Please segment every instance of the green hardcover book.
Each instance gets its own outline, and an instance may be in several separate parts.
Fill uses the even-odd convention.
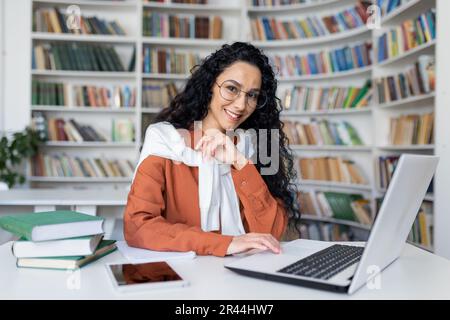
[[[358,94],[353,101],[351,105],[351,108],[354,108],[361,100],[361,99],[365,97],[367,93],[370,89],[372,85],[371,80],[368,80],[361,89]]]
[[[17,267],[26,268],[55,269],[62,270],[72,270],[80,268],[105,256],[113,252],[117,249],[115,242],[115,240],[102,240],[98,247],[93,255],[82,256],[60,257],[29,258],[21,258],[17,259]]]
[[[85,214],[73,211],[67,211],[61,210],[56,211],[33,213],[26,213],[0,217],[0,228],[17,235],[27,240],[36,241],[54,240],[92,235],[104,233],[103,228],[104,219],[100,217]]]
[[[327,200],[328,201],[333,212],[333,217],[336,219],[355,221],[355,216],[352,208],[351,207],[351,202],[359,199],[363,199],[361,195],[357,195],[332,192],[323,192]]]
[[[349,134],[352,144],[353,145],[363,145],[363,143],[358,134],[354,128],[354,127],[350,125],[351,124],[346,121],[343,121],[343,123],[346,129]]]
[[[32,105],[38,105],[38,84],[37,80],[32,80]]]

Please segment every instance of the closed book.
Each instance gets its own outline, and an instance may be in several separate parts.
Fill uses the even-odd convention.
[[[17,259],[17,267],[28,268],[57,269],[64,270],[73,270],[84,266],[94,261],[111,253],[117,249],[115,242],[115,240],[102,240],[96,250],[94,254],[90,255],[82,256],[58,257],[30,258],[21,258]]]
[[[103,233],[103,225],[104,219],[100,217],[85,214],[73,211],[60,210],[56,211],[18,214],[0,217],[0,228],[31,241],[41,241],[61,239],[77,237],[100,234]]]
[[[92,255],[96,249],[103,237],[103,233],[98,235],[82,237],[72,238],[60,240],[41,241],[39,242],[29,241],[22,239],[14,242],[12,248],[13,254],[16,258],[35,257],[50,257],[73,256],[79,256]]]

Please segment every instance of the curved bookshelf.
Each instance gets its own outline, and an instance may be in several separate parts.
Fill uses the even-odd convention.
[[[225,39],[196,39],[176,38],[172,38],[150,37],[142,37],[142,43],[145,44],[169,45],[178,46],[185,46],[202,47],[209,48],[220,47],[222,44],[230,42],[229,40]]]
[[[400,16],[408,10],[413,7],[419,3],[420,3],[420,0],[410,0],[410,1],[406,3],[395,9],[388,14],[381,18],[381,24],[384,24],[390,21],[395,18]]]
[[[135,143],[117,142],[80,142],[60,141],[49,141],[45,143],[40,146],[49,147],[76,147],[74,148],[83,147],[92,147],[96,148],[103,147],[119,147],[128,148],[135,147]]]
[[[320,1],[316,3],[298,4],[289,5],[267,6],[248,6],[248,13],[283,13],[295,11],[301,11],[301,10],[317,8],[322,7],[339,2],[341,0],[327,0],[325,1]]]
[[[82,106],[78,107],[56,106],[42,106],[36,105],[38,106],[32,106],[30,110],[35,111],[60,112],[75,113],[132,113],[136,113],[136,107],[123,107],[119,108],[105,107],[84,107]]]
[[[63,183],[80,183],[78,182],[87,183],[128,183],[132,181],[132,177],[103,177],[105,178],[97,177],[47,177],[33,176],[29,176],[27,179],[32,182],[49,182],[56,183],[54,182]]]
[[[363,230],[370,231],[372,226],[368,225],[364,225],[357,222],[346,220],[332,218],[324,217],[320,217],[312,215],[306,215],[302,214],[301,219],[306,220],[318,222],[329,223],[333,224],[344,225]]]
[[[31,36],[33,40],[58,41],[66,41],[89,42],[95,42],[116,43],[135,44],[137,38],[130,36],[111,35],[89,34],[75,34],[57,33],[37,32],[33,32]]]
[[[252,41],[253,45],[263,48],[272,48],[295,47],[313,45],[331,42],[337,41],[361,35],[372,32],[365,26],[351,30],[319,37],[305,38],[301,39],[279,40],[264,41],[256,40]]]
[[[385,60],[381,62],[376,62],[375,66],[381,67],[385,67],[398,62],[409,57],[413,57],[417,56],[421,54],[428,49],[434,47],[436,43],[436,39],[432,41],[428,42],[417,47],[413,49],[409,50],[398,56]]]
[[[280,114],[281,116],[286,117],[299,117],[322,116],[345,115],[361,114],[366,113],[371,113],[373,108],[369,107],[362,107],[364,108],[354,109],[336,109],[316,111],[299,111],[283,110]]]
[[[241,7],[239,6],[216,5],[212,4],[193,4],[171,3],[147,3],[142,4],[144,8],[156,9],[171,10],[181,11],[196,12],[207,12],[234,13],[241,13]]]
[[[405,106],[412,103],[426,101],[431,100],[436,97],[435,96],[435,92],[431,93],[417,96],[413,96],[405,99],[402,99],[385,103],[379,104],[380,109],[381,108],[391,108]]]
[[[33,75],[55,77],[77,77],[100,78],[131,78],[135,80],[136,76],[135,72],[119,72],[97,71],[82,71],[60,70],[32,70],[31,74]]]
[[[337,188],[350,189],[364,191],[371,191],[372,187],[369,185],[356,184],[337,182],[332,181],[310,180],[300,179],[297,183],[297,185],[308,186],[318,187],[329,188]]]
[[[98,1],[92,0],[94,1],[82,0],[33,0],[33,2],[38,3],[48,4],[52,4],[73,5],[94,6],[107,7],[115,6],[122,7],[136,7],[138,3],[139,2],[135,0],[115,1],[108,0],[102,1]]]
[[[316,80],[331,79],[361,75],[372,72],[372,66],[368,66],[366,67],[353,69],[348,71],[344,71],[332,73],[319,74],[311,75],[293,76],[287,77],[280,77],[277,79],[281,82],[288,82],[307,81]]]
[[[368,146],[351,146],[329,145],[319,146],[311,145],[291,145],[290,148],[294,151],[334,151],[355,152],[370,152],[372,151],[372,147]]]

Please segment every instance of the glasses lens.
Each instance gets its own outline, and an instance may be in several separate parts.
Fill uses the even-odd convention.
[[[240,88],[234,83],[230,81],[226,81],[221,85],[220,90],[221,96],[225,99],[229,101],[233,101],[234,100],[239,96],[240,92]]]
[[[255,104],[255,108],[260,109],[264,107],[266,105],[267,101],[267,97],[264,93],[260,92],[258,95],[258,97]]]

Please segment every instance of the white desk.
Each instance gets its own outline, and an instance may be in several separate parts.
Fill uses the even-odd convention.
[[[114,291],[104,267],[104,263],[126,262],[122,255],[117,251],[79,270],[80,289],[69,289],[66,283],[76,283],[74,274],[64,271],[15,268],[15,259],[10,250],[11,242],[0,246],[0,299],[165,299],[169,300],[192,299],[300,299],[450,299],[450,261],[410,245],[406,245],[401,257],[381,274],[381,290],[372,290],[364,287],[351,296],[255,279],[239,275],[223,267],[224,263],[237,258],[200,257],[190,260],[179,261],[170,263],[179,273],[191,283],[189,287],[150,291],[143,293],[121,294]]]

